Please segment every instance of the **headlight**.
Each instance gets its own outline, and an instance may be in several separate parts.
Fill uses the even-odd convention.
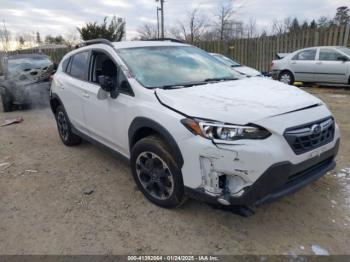
[[[182,124],[193,133],[196,135],[199,135],[208,139],[214,140],[218,140],[231,141],[242,139],[262,139],[266,138],[272,134],[265,129],[261,128],[262,127],[248,126],[227,125],[221,123],[197,120],[187,118],[182,120],[181,119]]]

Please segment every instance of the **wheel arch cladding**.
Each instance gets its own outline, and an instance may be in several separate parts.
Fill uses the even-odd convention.
[[[159,135],[168,146],[171,152],[180,168],[182,168],[184,161],[179,147],[177,143],[173,137],[167,129],[155,121],[148,118],[142,117],[136,117],[132,122],[128,130],[129,144],[130,151],[137,141],[141,139],[150,135],[155,134]]]
[[[56,114],[56,110],[59,105],[62,105],[63,107],[63,104],[59,97],[55,94],[52,94],[51,98],[50,99],[50,106],[53,113],[54,114]]]

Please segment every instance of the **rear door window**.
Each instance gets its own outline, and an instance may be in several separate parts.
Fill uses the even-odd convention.
[[[83,80],[87,80],[87,71],[88,65],[89,51],[84,51],[86,52],[81,52],[72,56],[71,61],[70,71],[70,75],[76,78]]]
[[[309,50],[305,50],[298,53],[291,59],[294,60],[301,60],[308,61],[308,60],[310,61],[315,60],[316,54],[316,49],[307,49]]]

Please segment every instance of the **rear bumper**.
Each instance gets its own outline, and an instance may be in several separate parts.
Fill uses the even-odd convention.
[[[336,165],[335,160],[339,147],[339,139],[333,148],[316,157],[295,165],[289,162],[283,162],[275,164],[268,168],[255,183],[245,189],[244,193],[239,197],[225,196],[221,196],[232,205],[253,206],[259,206],[265,203],[273,201],[296,191],[325,175],[329,171],[333,169]],[[189,196],[209,203],[218,204],[218,197],[216,197],[206,194],[203,189],[193,189],[187,188],[186,191]]]

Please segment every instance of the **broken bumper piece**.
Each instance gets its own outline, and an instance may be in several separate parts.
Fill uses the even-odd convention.
[[[295,165],[287,161],[275,164],[268,168],[258,180],[235,195],[223,193],[221,196],[215,196],[210,194],[203,188],[194,189],[186,188],[186,192],[190,197],[201,200],[208,203],[214,204],[231,205],[256,207],[263,204],[277,199],[294,192],[325,175],[326,173],[334,168],[336,164],[334,160],[339,148],[339,139],[333,148],[325,152],[318,156]]]

